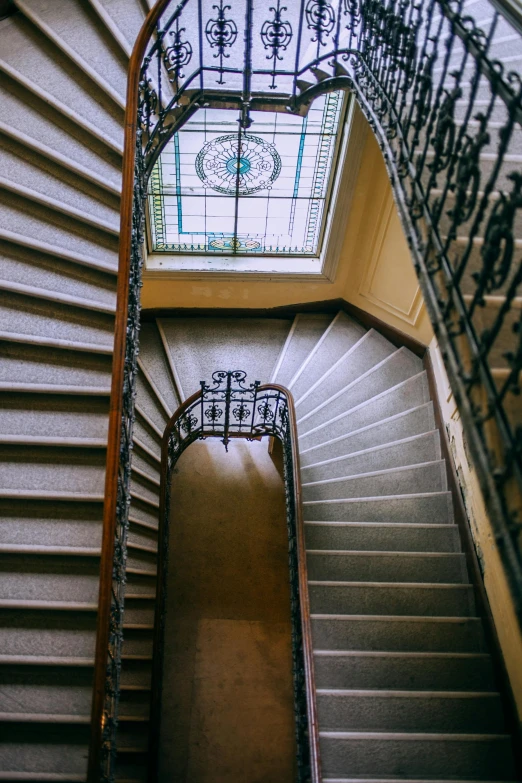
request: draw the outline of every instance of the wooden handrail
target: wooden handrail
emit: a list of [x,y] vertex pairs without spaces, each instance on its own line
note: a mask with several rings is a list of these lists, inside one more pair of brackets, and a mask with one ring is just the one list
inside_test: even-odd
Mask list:
[[118,482],[123,404],[122,392],[124,375],[127,321],[129,297],[136,143],[139,77],[145,52],[158,20],[164,10],[171,0],[158,0],[147,16],[135,43],[129,64],[124,129],[124,148],[122,172],[122,195],[120,211],[120,226],[116,316],[109,416],[101,556],[92,707],[91,712],[91,730],[87,777],[88,783],[98,783],[100,774],[103,711],[106,682],[107,658],[109,639],[110,617]]
[[[321,783],[319,738],[309,599],[305,540],[303,516],[297,426],[294,402],[291,392],[282,385],[266,384],[258,387],[259,398],[265,391],[276,391],[286,397],[291,435],[295,520],[297,543],[298,575],[307,711],[310,757],[311,783]],[[165,526],[168,471],[168,453],[170,437],[177,424],[189,408],[202,397],[201,389],[189,397],[176,411],[167,423],[162,440],[159,523],[158,532],[158,551],[154,629],[149,742],[149,760],[148,783],[158,783],[158,761],[160,726],[162,669],[163,663],[161,646],[163,641],[162,614],[162,599],[165,580],[165,555],[169,540]],[[223,437],[223,431],[205,430],[204,438]],[[234,433],[232,437],[248,438],[250,431]]]

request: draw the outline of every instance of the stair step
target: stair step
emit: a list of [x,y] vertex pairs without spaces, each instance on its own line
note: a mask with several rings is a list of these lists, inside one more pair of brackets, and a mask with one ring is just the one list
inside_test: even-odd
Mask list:
[[67,399],[61,396],[25,394],[21,399],[20,395],[3,393],[0,414],[0,438],[7,440],[13,437],[13,444],[17,439],[30,445],[48,444],[95,447],[105,447],[107,440],[108,418],[108,405],[106,400],[101,399],[76,397]]
[[297,313],[280,356],[271,378],[272,383],[288,386],[291,380],[334,318],[331,313]]
[[90,728],[89,723],[30,723],[23,725],[12,723],[2,725],[2,740],[0,744],[2,759],[3,780],[9,781],[36,780],[59,780],[65,783],[82,779],[86,774],[86,762],[88,754]]
[[0,275],[2,279],[2,286],[12,285],[25,294],[51,301],[60,301],[71,306],[114,313],[116,305],[114,275],[81,266],[63,259],[0,241]]
[[70,604],[76,608],[95,609],[98,601],[99,563],[97,558],[75,555],[72,562],[67,557],[48,554],[31,554],[25,553],[3,555],[0,573],[0,600],[36,602],[43,605],[49,602],[56,603],[56,608],[64,608]]
[[[25,721],[51,719],[60,715],[70,715],[72,719],[89,720],[92,695],[92,682],[93,672],[92,667],[80,666],[45,666],[11,665],[1,673],[0,689],[3,720],[16,719],[15,715],[26,715]],[[19,716],[18,720],[25,720]]]
[[[94,135],[114,149],[121,149],[122,139],[122,113],[120,108],[116,108],[110,98],[106,98],[99,90],[93,90],[92,80],[77,68],[71,67],[71,60],[57,48],[40,37],[40,45],[35,44],[31,23],[18,13],[5,21],[0,32],[1,67],[20,83],[37,93],[49,103],[60,110]],[[22,52],[31,51],[31,58],[24,58]]]
[[318,718],[321,731],[356,731],[360,732],[391,731],[398,733],[411,731],[417,733],[500,733],[505,730],[499,694],[491,692],[431,692],[427,691],[355,690],[317,689]]
[[160,334],[155,323],[143,323],[140,332],[140,358],[139,363],[140,369],[156,396],[167,417],[171,417],[181,403],[174,381],[168,360],[165,354]]
[[440,460],[441,455],[439,434],[437,430],[431,431],[382,445],[375,446],[349,455],[338,456],[301,467],[301,479],[303,485],[313,482],[409,466]]
[[[117,105],[124,106],[126,90],[126,63],[123,54],[117,45],[106,34],[98,17],[78,0],[54,1],[51,5],[43,0],[31,0],[30,4],[23,0],[19,6],[32,22],[59,48],[106,93],[111,96]],[[79,28],[82,32],[81,38],[77,37]]]
[[422,361],[404,348],[400,348],[354,380],[305,416],[298,419],[298,430],[300,435],[323,425],[331,425],[332,419],[342,415],[382,393],[413,377],[422,371]]
[[372,615],[384,615],[388,613],[392,615],[419,616],[448,616],[462,617],[475,615],[475,606],[473,596],[473,588],[469,585],[433,583],[419,584],[420,580],[412,583],[386,582],[357,582],[357,575],[351,571],[347,574],[351,581],[339,582],[330,581],[326,582],[313,579],[309,582],[310,611],[317,614],[338,613]]
[[65,167],[113,194],[119,194],[121,187],[121,159],[119,154],[114,151],[70,119],[37,94],[29,91],[16,81],[4,76],[0,90],[1,99],[4,110],[0,127],[2,133],[25,145],[29,149]]
[[299,400],[307,390],[312,387],[314,383],[326,373],[330,367],[348,351],[367,331],[343,312],[339,311],[296,374],[291,380],[289,385],[295,400]]
[[342,581],[357,582],[387,582],[462,583],[467,582],[465,555],[456,553],[429,553],[349,551],[307,550],[308,578],[312,581],[338,582]]
[[484,652],[484,643],[482,625],[479,618],[382,616],[312,614],[312,636],[314,649],[329,650],[350,650],[424,652]]
[[444,491],[447,487],[445,460],[440,460],[421,464],[388,469],[351,476],[345,475],[339,478],[332,478],[302,484],[303,502],[336,499],[362,498],[367,496],[376,497],[383,495],[417,494]]
[[43,203],[53,204],[57,208],[67,211],[72,210],[71,214],[84,215],[86,220],[98,225],[102,229],[117,233],[118,229],[119,198],[89,181],[66,167],[50,160],[47,156],[29,148],[22,140],[18,141],[4,136],[0,157],[2,176],[1,181],[5,182],[5,186],[30,198],[41,199]]
[[396,351],[396,347],[378,333],[372,329],[361,336],[359,340],[340,357],[337,362],[327,369],[324,375],[305,391],[300,398],[296,398],[296,414],[299,421],[317,408],[322,406],[323,402],[332,398],[342,389],[354,382],[362,375]]
[[81,451],[63,448],[59,450],[45,447],[0,446],[0,494],[5,497],[42,497],[70,499],[78,503],[83,499],[96,502],[103,501],[105,470],[105,456],[103,452],[90,450]]
[[137,406],[142,417],[146,417],[148,423],[156,429],[157,433],[162,435],[169,420],[165,410],[153,390],[148,383],[141,369],[137,375],[136,381],[137,401]]
[[77,256],[81,264],[81,259],[85,259],[87,266],[108,270],[117,268],[117,237],[102,234],[99,230],[73,218],[54,211],[52,224],[49,220],[49,210],[45,207],[14,194],[0,191],[0,228],[5,239],[14,234],[20,238],[19,243],[27,247],[47,247],[49,252],[58,251],[56,255],[74,260]]
[[97,551],[101,548],[102,516],[103,510],[101,504],[88,504],[60,502],[46,502],[38,498],[33,500],[0,500],[0,545],[7,547],[23,547],[61,548],[83,551],[90,549]]
[[344,775],[348,769],[351,775],[366,779],[381,777],[408,779],[436,779],[511,780],[515,777],[511,757],[511,737],[503,734],[417,734],[350,732],[324,732],[320,731],[320,744],[322,768],[326,780]]
[[301,427],[299,434],[300,452],[355,432],[363,428],[400,413],[405,412],[429,402],[429,392],[426,373],[422,372],[375,396],[321,425],[305,431]]
[[420,552],[459,552],[461,548],[458,530],[455,524],[423,524],[391,522],[374,523],[309,521],[305,523],[306,547],[313,550],[337,550]]
[[[0,656],[20,656],[55,657],[94,658],[96,627],[96,614],[87,612],[75,613],[29,609],[22,612],[8,609],[0,609],[0,622],[4,632],[0,638]],[[38,648],[35,649],[35,638],[38,638]]]
[[449,524],[453,519],[451,492],[432,492],[422,494],[400,495],[333,500],[307,501],[303,503],[304,521],[328,521],[389,522],[443,524]]
[[24,392],[108,396],[110,392],[110,379],[111,357],[86,354],[77,354],[49,348],[18,344],[2,343],[0,347],[0,390],[14,393],[19,391]]
[[101,313],[87,313],[84,309],[73,310],[67,305],[30,298],[17,294],[3,293],[0,309],[0,333],[3,339],[9,339],[9,334],[14,334],[11,339],[32,341],[37,340],[57,344],[74,349],[81,350],[80,346],[89,346],[82,349],[87,350],[112,353],[113,343],[114,320],[112,315]]
[[246,372],[248,384],[258,380],[262,383],[268,383],[291,326],[290,320],[285,318],[227,318],[212,317],[200,319],[181,318],[159,320],[171,358],[181,385],[181,391],[185,398],[198,389],[201,380],[211,380],[211,372],[230,366],[231,348],[233,345],[233,364]]
[[489,655],[482,653],[453,653],[346,651],[314,650],[314,669],[317,688],[362,689],[376,690],[380,689],[413,690],[496,691],[491,659]]
[[421,405],[381,420],[321,444],[300,451],[300,459],[301,469],[333,459],[340,458],[357,453],[362,453],[373,448],[384,447],[389,444],[431,432],[435,429],[435,425],[432,402],[428,402]]

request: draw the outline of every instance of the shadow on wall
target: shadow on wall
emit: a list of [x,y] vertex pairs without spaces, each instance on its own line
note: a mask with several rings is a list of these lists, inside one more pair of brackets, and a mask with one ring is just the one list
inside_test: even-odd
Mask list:
[[267,439],[260,442],[232,441],[228,454],[219,440],[194,443],[180,458],[173,478],[162,722],[160,749],[160,779],[167,783],[278,783],[295,779],[295,751],[292,682],[290,605],[284,487],[279,449],[270,458]]

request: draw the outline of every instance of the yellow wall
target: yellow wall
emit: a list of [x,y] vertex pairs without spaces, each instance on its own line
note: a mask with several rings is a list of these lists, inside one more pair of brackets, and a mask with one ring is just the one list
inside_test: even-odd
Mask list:
[[522,725],[522,637],[497,547],[485,507],[477,476],[473,466],[469,461],[459,413],[444,368],[437,342],[434,337],[429,347],[433,364],[439,402],[460,484],[473,537],[483,573],[484,583],[504,658],[519,716],[519,720]]
[[269,308],[287,305],[338,299],[345,299],[427,345],[432,336],[431,328],[424,309],[410,255],[394,204],[391,188],[380,150],[360,111],[356,110],[352,133],[358,140],[353,154],[360,155],[361,160],[349,213],[341,256],[334,280],[302,280],[244,275],[241,279],[231,279],[224,274],[203,273],[189,278],[172,272],[169,276],[155,276],[154,272],[144,278],[142,304],[146,308]]

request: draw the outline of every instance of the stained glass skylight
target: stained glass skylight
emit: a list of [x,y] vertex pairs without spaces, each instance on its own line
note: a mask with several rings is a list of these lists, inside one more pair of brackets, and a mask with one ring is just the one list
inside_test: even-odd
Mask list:
[[332,93],[316,98],[306,118],[278,113],[252,112],[253,126],[247,131],[240,131],[235,110],[201,109],[171,139],[158,160],[149,181],[149,209],[153,251],[186,254],[219,254],[317,257],[320,253],[325,219],[338,144],[342,101],[342,93]]

